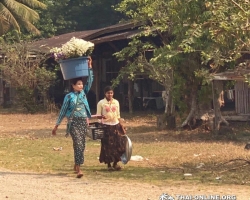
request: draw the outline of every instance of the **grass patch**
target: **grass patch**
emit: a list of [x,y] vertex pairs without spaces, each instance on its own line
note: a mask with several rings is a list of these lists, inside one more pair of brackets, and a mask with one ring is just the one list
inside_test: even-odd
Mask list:
[[[250,158],[250,151],[243,150],[246,140],[249,136],[249,127],[246,125],[234,128],[234,138],[225,135],[221,136],[199,130],[189,131],[157,131],[154,124],[154,117],[150,116],[137,116],[128,118],[125,124],[128,129],[128,135],[131,139],[133,143],[133,155],[139,155],[143,157],[144,161],[130,161],[121,172],[108,172],[105,165],[99,163],[100,142],[87,139],[85,155],[85,163],[83,167],[84,176],[97,180],[104,179],[126,180],[152,183],[161,185],[168,182],[190,182],[216,184],[241,184],[250,185],[250,177],[249,170],[250,166],[247,162]],[[6,114],[0,116],[2,120],[0,134],[0,167],[18,171],[25,171],[52,174],[61,174],[69,176],[76,176],[73,172],[73,150],[71,138],[65,138],[64,135],[65,122],[61,126],[56,137],[51,137],[51,130],[54,124],[55,119],[55,115],[16,115]],[[54,151],[54,147],[62,147],[62,151]],[[192,174],[192,176],[185,176],[186,173]],[[234,159],[233,162],[225,163]]]

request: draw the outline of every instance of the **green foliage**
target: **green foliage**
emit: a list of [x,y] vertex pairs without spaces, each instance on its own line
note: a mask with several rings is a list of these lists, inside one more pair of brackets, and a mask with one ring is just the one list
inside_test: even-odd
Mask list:
[[41,35],[39,37],[45,38],[70,32],[101,28],[107,26],[117,23],[121,19],[121,15],[111,7],[120,1],[114,0],[99,0],[95,1],[83,0],[56,0],[52,1],[48,0],[43,0],[41,1],[48,6],[46,10],[39,9],[38,12],[41,18],[36,24],[40,31],[41,31]]
[[40,105],[37,102],[34,98],[35,94],[35,91],[31,88],[26,87],[28,86],[19,86],[21,87],[17,87],[16,91],[17,93],[16,100],[15,98],[16,105],[24,108],[30,113],[34,114],[35,113],[41,109]]
[[185,95],[188,95],[187,92],[186,88],[182,86],[186,85],[186,80],[181,77],[178,73],[175,73],[174,78],[175,81],[174,82],[172,90],[173,99],[178,108],[178,112],[181,118],[188,110],[188,108],[187,99],[184,98],[188,97]]
[[17,32],[21,32],[22,27],[31,32],[35,34],[40,34],[39,30],[32,24],[39,20],[39,16],[37,12],[33,9],[36,8],[42,8],[42,9],[46,8],[46,5],[42,3],[37,0],[24,0],[20,1],[16,0],[0,0],[0,36],[1,36],[9,31],[13,29],[19,31]]
[[47,59],[41,54],[31,55],[28,50],[27,43],[22,42],[22,43],[7,44],[5,43],[2,44],[2,49],[4,53],[4,58],[3,62],[0,67],[0,70],[2,70],[4,80],[10,82],[12,87],[16,88],[17,94],[15,101],[15,103],[27,109],[27,111],[33,113],[39,109],[37,108],[46,108],[48,100],[48,91],[49,87],[55,83],[56,75],[56,69],[48,69],[46,65],[42,63]]
[[[245,53],[249,53],[250,47],[250,28],[249,24],[250,14],[250,4],[244,0],[240,0],[236,2],[233,0],[215,0],[211,1],[203,0],[198,1],[196,0],[171,0],[167,1],[161,0],[140,0],[136,1],[132,0],[124,0],[115,8],[125,15],[130,20],[144,22],[144,24],[141,28],[142,31],[127,48],[116,54],[120,59],[123,58],[127,61],[127,72],[124,68],[127,74],[133,73],[134,75],[138,70],[147,72],[151,78],[164,85],[167,91],[172,86],[175,101],[182,110],[189,108],[190,96],[196,90],[199,101],[208,100],[210,91],[209,84],[211,77],[216,72],[234,68],[237,60]],[[150,49],[152,53],[151,60],[147,58],[146,54]],[[197,88],[202,88],[199,92]]]
[[[26,28],[27,22],[18,24],[19,26],[18,30],[19,34],[17,39],[24,40],[29,40],[52,37],[52,36],[67,33],[74,31],[78,31],[101,28],[107,26],[115,24],[121,19],[122,15],[114,10],[113,6],[120,2],[120,0],[99,0],[95,1],[83,0],[40,0],[40,5],[46,5],[46,9],[43,9],[43,7],[34,7],[34,11],[36,14],[38,20],[32,21],[32,24],[27,25],[33,25],[32,28],[36,27],[36,32]],[[10,29],[6,29],[4,33],[9,32]],[[32,1],[26,1],[32,3],[38,0],[34,0]],[[1,19],[1,14],[0,17],[0,22],[2,22]],[[1,6],[0,7],[0,14],[1,12]],[[0,30],[1,32],[1,25]]]
[[126,47],[120,52],[118,52],[114,54],[118,59],[118,61],[123,61],[126,65],[126,67],[122,68],[118,76],[113,82],[113,86],[114,86],[118,85],[121,79],[126,75],[129,79],[134,80],[137,71],[138,72],[145,72],[145,70],[147,70],[143,65],[143,63],[147,62],[146,53],[146,51],[151,49],[154,47],[149,43],[144,43],[137,39],[133,39],[128,45],[128,47]]
[[[186,39],[182,41],[182,45],[188,44],[188,48],[195,50],[199,50],[197,45],[200,45],[200,49],[203,55],[205,55],[204,60],[208,62],[212,60],[213,67],[219,67],[237,59],[241,56],[244,51],[249,51],[249,39],[250,33],[247,27],[248,22],[249,18],[249,4],[244,0],[238,1],[238,3],[232,0],[228,1],[224,0],[223,1],[215,0],[217,1],[207,2],[203,3],[205,11],[199,15],[195,21],[191,25],[190,23],[189,31],[186,32]],[[197,26],[200,32],[197,35]]]
[[17,31],[15,30],[11,30],[13,31],[10,31],[6,33],[1,36],[0,37],[0,44],[2,43],[6,43],[10,44],[12,43],[19,42],[21,40],[20,35],[21,34]]

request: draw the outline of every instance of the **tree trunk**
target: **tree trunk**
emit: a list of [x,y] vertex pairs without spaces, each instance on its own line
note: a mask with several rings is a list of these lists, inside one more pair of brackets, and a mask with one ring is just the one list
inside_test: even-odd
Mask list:
[[171,87],[165,87],[165,91],[162,94],[163,101],[165,102],[165,110],[163,115],[161,115],[157,116],[157,128],[160,130],[169,129],[167,130],[172,130],[176,128],[176,119],[174,115],[173,114],[173,98],[172,98],[170,90],[171,90]]
[[223,82],[221,81],[214,81],[212,82],[213,90],[213,97],[214,111],[215,119],[214,126],[214,130],[219,130],[220,128],[221,123],[225,123],[228,127],[229,124],[222,115],[221,112],[220,108],[224,105],[224,99],[223,86]]
[[166,126],[168,127],[165,127],[169,130],[172,130],[176,128],[176,119],[174,115],[169,115],[171,116],[167,116],[166,121],[167,121],[167,125]]
[[169,105],[170,95],[169,96],[170,92],[170,88],[165,88],[165,91],[163,91],[162,96],[163,100],[165,103],[165,108],[164,113],[167,114],[168,114],[169,108],[168,110]]
[[166,128],[166,115],[164,114],[162,115],[157,116],[157,129],[160,130],[165,130]]
[[166,130],[164,129],[172,130],[176,128],[176,120],[175,116],[172,115],[168,115],[165,114],[157,116],[157,126],[158,130]]
[[187,125],[191,125],[196,123],[195,115],[197,108],[197,87],[195,86],[193,86],[191,96],[191,108],[189,114],[185,120],[182,124],[181,127],[185,127]]

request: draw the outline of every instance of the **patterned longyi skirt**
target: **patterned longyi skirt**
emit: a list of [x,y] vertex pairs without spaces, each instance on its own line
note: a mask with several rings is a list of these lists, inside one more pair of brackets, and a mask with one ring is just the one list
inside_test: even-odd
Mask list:
[[125,133],[124,129],[120,123],[116,125],[105,125],[107,126],[107,130],[106,130],[102,139],[101,140],[101,150],[99,159],[100,163],[104,163],[103,162],[106,164],[114,162],[118,162],[121,161],[121,158],[120,158],[125,151],[126,147],[126,137],[123,136],[127,133]]
[[72,138],[73,142],[74,156],[74,160],[76,165],[80,165],[84,163],[84,159],[85,141],[87,129],[87,119],[82,117],[73,117],[72,123],[70,129],[70,134]]

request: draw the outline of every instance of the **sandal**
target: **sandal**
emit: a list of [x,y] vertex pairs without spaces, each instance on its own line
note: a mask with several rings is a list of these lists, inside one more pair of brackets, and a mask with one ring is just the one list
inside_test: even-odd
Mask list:
[[110,166],[109,168],[108,166],[108,171],[114,171],[114,168]]
[[120,171],[122,169],[121,166],[120,166],[117,164],[112,167],[117,171]]

